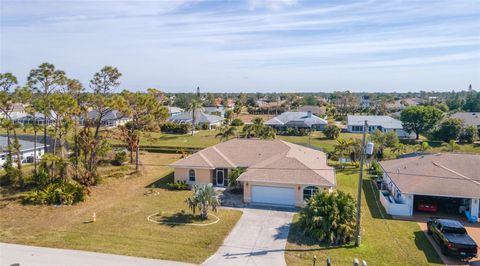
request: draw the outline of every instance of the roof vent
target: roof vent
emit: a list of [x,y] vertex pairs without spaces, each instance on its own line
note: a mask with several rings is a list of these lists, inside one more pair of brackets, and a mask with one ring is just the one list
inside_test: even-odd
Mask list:
[[307,111],[307,117],[312,117],[312,111]]

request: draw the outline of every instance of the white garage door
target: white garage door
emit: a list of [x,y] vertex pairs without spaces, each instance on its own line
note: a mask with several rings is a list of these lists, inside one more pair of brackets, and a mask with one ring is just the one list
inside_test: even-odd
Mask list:
[[252,203],[263,204],[269,204],[286,205],[295,206],[295,192],[294,188],[282,187],[255,186],[252,186]]

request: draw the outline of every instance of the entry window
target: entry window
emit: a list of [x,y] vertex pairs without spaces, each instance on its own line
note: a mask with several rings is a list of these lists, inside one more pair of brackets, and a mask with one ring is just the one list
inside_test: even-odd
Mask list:
[[189,172],[189,181],[194,182],[195,182],[196,178],[195,174],[195,170],[194,169],[190,169]]
[[306,201],[312,197],[318,190],[318,188],[313,186],[309,186],[309,187],[304,188],[303,193],[303,200]]

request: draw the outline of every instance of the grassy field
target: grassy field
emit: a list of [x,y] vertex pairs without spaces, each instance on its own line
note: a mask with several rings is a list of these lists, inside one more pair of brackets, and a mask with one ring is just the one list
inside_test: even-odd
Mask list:
[[[0,242],[26,244],[31,245],[84,250],[197,263],[201,263],[216,251],[240,217],[242,212],[231,210],[219,210],[216,215],[222,220],[213,226],[198,227],[183,225],[167,225],[157,224],[147,221],[147,216],[162,211],[165,220],[188,219],[190,213],[184,201],[192,193],[188,191],[171,191],[161,188],[150,188],[153,183],[157,187],[161,187],[173,179],[170,168],[162,166],[155,166],[155,164],[167,164],[177,159],[179,155],[171,154],[144,154],[141,159],[144,164],[141,175],[132,175],[125,178],[106,178],[103,184],[93,188],[89,199],[85,202],[72,206],[56,208],[52,206],[23,206],[16,200],[0,200]],[[97,222],[90,223],[93,212],[96,212]]]
[[[288,265],[312,265],[313,256],[317,257],[321,266],[329,257],[334,265],[350,265],[354,258],[365,260],[370,265],[400,265],[424,265],[435,265],[442,264],[442,262],[416,222],[392,220],[385,212],[382,206],[377,206],[373,193],[377,193],[368,179],[364,179],[364,195],[362,202],[362,246],[356,249],[353,245],[341,247],[327,247],[319,245],[313,240],[303,236],[297,224],[298,216],[296,214],[289,236],[285,256]],[[347,170],[337,173],[338,189],[348,192],[355,196],[358,179],[358,171]],[[387,218],[382,219],[382,215]]]

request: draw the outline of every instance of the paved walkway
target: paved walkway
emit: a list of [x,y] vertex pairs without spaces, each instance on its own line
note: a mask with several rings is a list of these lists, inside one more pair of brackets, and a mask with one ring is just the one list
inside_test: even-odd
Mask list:
[[294,212],[272,210],[244,208],[242,216],[217,252],[203,263],[203,265],[271,265],[279,266],[286,265],[284,257],[284,252],[290,225]]
[[135,266],[139,265],[146,266],[187,266],[192,264],[169,261],[117,255],[99,253],[82,251],[48,248],[9,244],[0,243],[0,266],[44,266],[66,265],[71,266],[116,266],[120,265],[125,266]]

